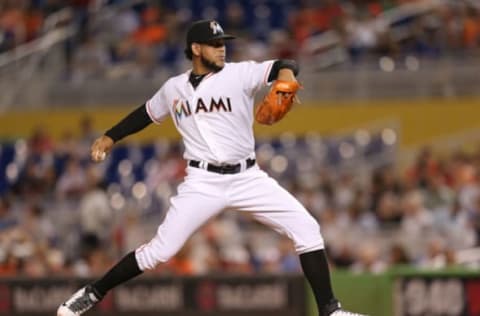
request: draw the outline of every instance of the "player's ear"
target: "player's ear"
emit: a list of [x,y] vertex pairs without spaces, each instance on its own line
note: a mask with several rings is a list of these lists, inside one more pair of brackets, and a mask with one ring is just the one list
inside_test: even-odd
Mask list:
[[192,43],[191,46],[192,55],[195,56],[200,56],[201,54],[201,45],[197,43]]

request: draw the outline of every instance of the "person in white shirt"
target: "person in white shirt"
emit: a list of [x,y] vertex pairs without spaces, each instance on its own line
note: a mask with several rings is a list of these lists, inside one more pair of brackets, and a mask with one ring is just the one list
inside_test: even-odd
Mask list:
[[224,33],[219,23],[212,20],[202,20],[193,24],[187,34],[185,54],[192,62],[192,69],[166,81],[154,96],[94,142],[91,153],[93,161],[102,161],[117,141],[144,128],[152,122],[158,124],[170,116],[182,137],[185,148],[184,157],[188,162],[187,175],[179,186],[177,195],[171,198],[170,207],[156,234],[150,241],[128,254],[100,279],[80,289],[58,308],[57,316],[80,316],[101,300],[110,289],[170,259],[177,253],[194,231],[214,216],[227,209],[250,213],[254,218],[290,238],[293,242],[304,272],[315,294],[320,316],[358,315],[343,310],[333,294],[323,240],[318,223],[297,200],[257,166],[255,158],[253,126],[254,95],[263,87],[275,80],[294,81],[299,68],[294,60],[271,60],[258,63],[253,61],[226,63],[225,41],[235,37]]

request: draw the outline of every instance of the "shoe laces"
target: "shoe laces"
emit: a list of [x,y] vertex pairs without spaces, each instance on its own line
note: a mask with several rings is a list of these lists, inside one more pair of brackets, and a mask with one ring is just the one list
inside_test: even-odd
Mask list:
[[68,308],[79,315],[94,306],[97,301],[98,303],[98,300],[93,292],[89,291],[85,289],[82,294],[81,294],[76,298],[69,304],[66,304]]
[[343,310],[336,310],[338,311],[334,311],[330,316],[367,316],[365,315],[364,315],[347,311]]

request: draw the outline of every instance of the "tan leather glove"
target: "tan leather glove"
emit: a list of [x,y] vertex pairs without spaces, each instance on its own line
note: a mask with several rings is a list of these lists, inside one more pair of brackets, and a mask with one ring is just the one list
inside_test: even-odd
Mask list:
[[296,96],[297,91],[301,88],[299,83],[295,81],[276,80],[272,85],[270,90],[259,105],[257,107],[255,118],[258,123],[263,124],[270,125],[279,121],[290,111]]

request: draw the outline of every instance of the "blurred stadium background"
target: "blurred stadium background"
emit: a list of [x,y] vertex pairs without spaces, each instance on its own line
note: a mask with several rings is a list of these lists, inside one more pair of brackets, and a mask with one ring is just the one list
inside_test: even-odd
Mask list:
[[[201,0],[0,0],[0,315],[52,315],[57,305],[84,279],[97,277],[128,251],[152,237],[168,206],[168,200],[185,174],[182,147],[171,123],[149,128],[119,144],[105,162],[94,166],[87,157],[92,140],[132,109],[146,101],[168,77],[189,67],[183,55],[185,29],[192,20],[215,17],[227,31],[240,37],[227,46],[231,61],[249,59],[296,58],[301,64],[302,105],[295,108],[283,122],[268,128],[256,126],[258,163],[294,194],[320,222],[330,255],[337,293],[347,306],[374,316],[403,315],[480,315],[480,180],[480,0]],[[243,216],[227,212],[207,224],[191,238],[174,260],[143,277],[136,286],[122,287],[99,308],[102,315],[247,315],[316,315],[300,273],[300,267],[289,241]]]

